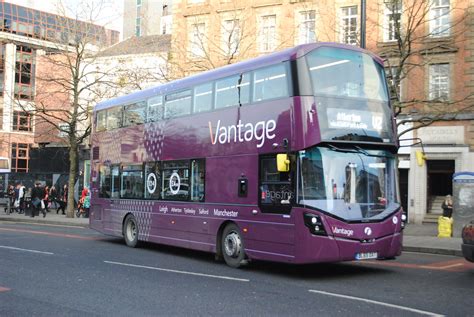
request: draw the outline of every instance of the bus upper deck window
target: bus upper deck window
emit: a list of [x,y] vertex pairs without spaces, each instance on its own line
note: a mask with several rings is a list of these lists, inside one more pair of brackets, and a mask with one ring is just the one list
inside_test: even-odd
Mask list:
[[194,87],[194,97],[193,112],[196,113],[207,111],[211,110],[212,106],[213,90],[213,83],[208,83]]
[[284,97],[289,95],[288,90],[288,84],[287,79],[286,68],[285,64],[281,64],[257,70],[254,73],[254,86],[253,101],[259,101]]
[[134,125],[143,124],[145,121],[146,110],[146,106],[145,102],[139,102],[125,106],[124,111],[123,126],[130,126]]
[[106,110],[102,110],[97,112],[96,131],[105,131],[107,127],[106,122],[107,124],[107,114]]
[[148,99],[147,104],[147,117],[146,121],[149,122],[155,122],[161,120],[163,117],[163,97],[161,96],[157,96],[152,98]]

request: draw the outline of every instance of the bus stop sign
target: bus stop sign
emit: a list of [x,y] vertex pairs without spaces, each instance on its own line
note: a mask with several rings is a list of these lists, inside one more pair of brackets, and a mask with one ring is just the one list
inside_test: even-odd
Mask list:
[[474,172],[461,172],[453,174],[453,220],[454,224],[453,233],[453,237],[461,237],[461,233],[463,226],[473,220],[474,220]]

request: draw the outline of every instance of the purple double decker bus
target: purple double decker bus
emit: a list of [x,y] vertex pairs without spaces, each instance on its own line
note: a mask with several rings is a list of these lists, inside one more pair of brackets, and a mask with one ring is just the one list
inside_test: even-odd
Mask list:
[[135,247],[140,240],[211,252],[231,266],[237,267],[249,260],[264,260],[295,263],[308,263],[393,258],[401,253],[404,219],[399,201],[397,178],[397,141],[387,86],[381,59],[359,48],[331,43],[314,43],[300,46],[206,72],[98,104],[94,110],[94,127],[92,139],[91,180],[92,195],[90,221],[90,227],[105,234],[123,237],[128,246]]

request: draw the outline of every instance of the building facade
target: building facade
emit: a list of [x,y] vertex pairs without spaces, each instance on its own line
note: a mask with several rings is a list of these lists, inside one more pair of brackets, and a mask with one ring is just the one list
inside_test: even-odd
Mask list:
[[142,36],[159,35],[171,34],[172,21],[171,4],[171,0],[124,0],[123,31],[123,38],[127,39],[134,36],[138,37]]
[[[417,223],[434,219],[440,214],[440,197],[452,193],[452,173],[462,171],[474,171],[474,0],[435,0],[419,1],[397,0],[366,1],[366,48],[384,57],[399,127],[400,138],[402,145],[409,145],[400,149],[400,182],[402,206],[408,211],[409,221]],[[173,26],[171,55],[169,62],[177,78],[300,44],[318,41],[331,41],[360,46],[361,32],[361,0],[308,1],[302,0],[174,0],[173,5]],[[417,163],[416,156],[417,151],[424,151],[425,159]]]
[[[3,173],[0,181],[4,187],[5,181],[13,182],[17,180],[31,183],[37,178],[43,179],[50,184],[59,179],[61,174],[67,173],[69,164],[65,149],[67,145],[62,140],[61,131],[51,129],[41,125],[41,120],[35,115],[37,107],[54,107],[52,100],[62,100],[66,102],[70,96],[50,96],[50,102],[39,101],[38,96],[45,93],[43,89],[39,84],[39,74],[51,72],[51,65],[45,65],[45,56],[60,52],[63,48],[75,45],[78,38],[85,36],[92,36],[97,43],[104,43],[109,45],[118,41],[119,35],[118,31],[110,31],[100,26],[29,8],[1,0],[0,8],[0,154],[8,168],[3,170],[11,173]],[[46,151],[44,147],[54,146],[57,150],[53,155],[50,149]],[[57,164],[48,164],[54,158]]]

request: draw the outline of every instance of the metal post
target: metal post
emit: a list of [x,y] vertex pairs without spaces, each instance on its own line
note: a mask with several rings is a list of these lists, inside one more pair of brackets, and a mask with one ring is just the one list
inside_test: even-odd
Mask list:
[[360,47],[365,49],[366,47],[366,0],[361,0],[361,13],[360,32]]

